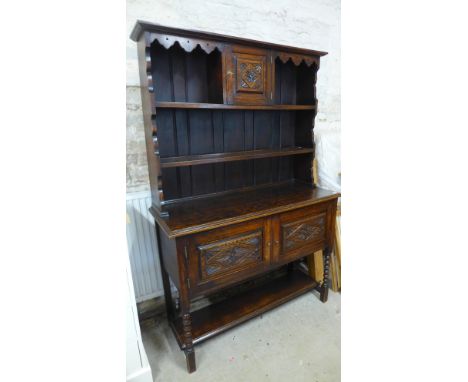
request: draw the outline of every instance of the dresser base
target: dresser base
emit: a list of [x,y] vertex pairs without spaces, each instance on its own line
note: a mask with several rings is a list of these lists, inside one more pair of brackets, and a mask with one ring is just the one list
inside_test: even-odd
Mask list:
[[[330,251],[333,246],[333,232],[338,194],[312,187],[303,183],[294,182],[283,186],[250,193],[221,195],[178,203],[172,207],[170,218],[158,223],[158,242],[163,279],[168,279],[164,283],[168,319],[180,347],[185,353],[188,372],[196,371],[195,345],[282,304],[310,290],[319,290],[321,302],[327,302]],[[314,277],[299,268],[299,261],[320,249],[323,253],[323,281],[319,286]],[[178,309],[174,306],[169,277],[178,289]],[[193,304],[203,297],[207,297],[211,305],[198,309]]]

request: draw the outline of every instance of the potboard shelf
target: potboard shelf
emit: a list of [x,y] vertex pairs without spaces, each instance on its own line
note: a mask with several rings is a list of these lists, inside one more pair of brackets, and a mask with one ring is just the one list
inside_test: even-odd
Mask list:
[[[272,280],[265,284],[242,293],[237,296],[210,306],[201,309],[192,313],[192,328],[193,344],[196,344],[213,336],[223,332],[242,322],[246,321],[280,305],[302,294],[315,288],[317,284],[313,279],[299,270],[296,269],[291,272]],[[183,343],[184,332],[181,317],[173,323],[173,328],[179,343]]]

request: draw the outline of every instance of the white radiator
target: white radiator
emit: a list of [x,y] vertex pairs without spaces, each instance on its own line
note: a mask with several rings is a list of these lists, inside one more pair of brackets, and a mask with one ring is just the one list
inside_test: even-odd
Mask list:
[[157,247],[154,220],[148,210],[151,205],[151,199],[150,192],[144,192],[128,193],[126,197],[127,225],[126,233],[135,294],[136,302],[140,302],[163,295],[163,291],[160,266]]

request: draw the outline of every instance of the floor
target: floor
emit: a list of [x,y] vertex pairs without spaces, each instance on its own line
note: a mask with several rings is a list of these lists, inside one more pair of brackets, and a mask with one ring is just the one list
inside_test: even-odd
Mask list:
[[195,346],[197,371],[191,374],[187,374],[184,354],[179,349],[173,334],[168,326],[164,316],[142,322],[141,326],[144,345],[151,366],[154,382],[190,381],[217,382],[240,381],[259,382],[263,381],[314,382],[340,382],[340,294],[330,291],[328,301],[325,305],[319,301],[318,294],[310,292],[245,323]]

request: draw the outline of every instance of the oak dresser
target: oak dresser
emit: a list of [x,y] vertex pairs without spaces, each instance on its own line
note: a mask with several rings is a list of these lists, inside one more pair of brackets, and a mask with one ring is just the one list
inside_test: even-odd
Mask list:
[[[329,260],[333,244],[336,208],[339,194],[315,187],[311,168],[314,155],[313,127],[317,109],[316,82],[322,52],[197,31],[179,29],[138,21],[130,37],[138,44],[141,90],[152,201],[151,211],[155,219],[168,319],[180,347],[185,352],[188,372],[196,371],[194,345],[313,289],[319,290],[321,302],[327,301]],[[303,269],[302,260],[320,249],[324,251],[324,281],[319,284]],[[193,303],[202,299],[209,302],[197,310]]]

